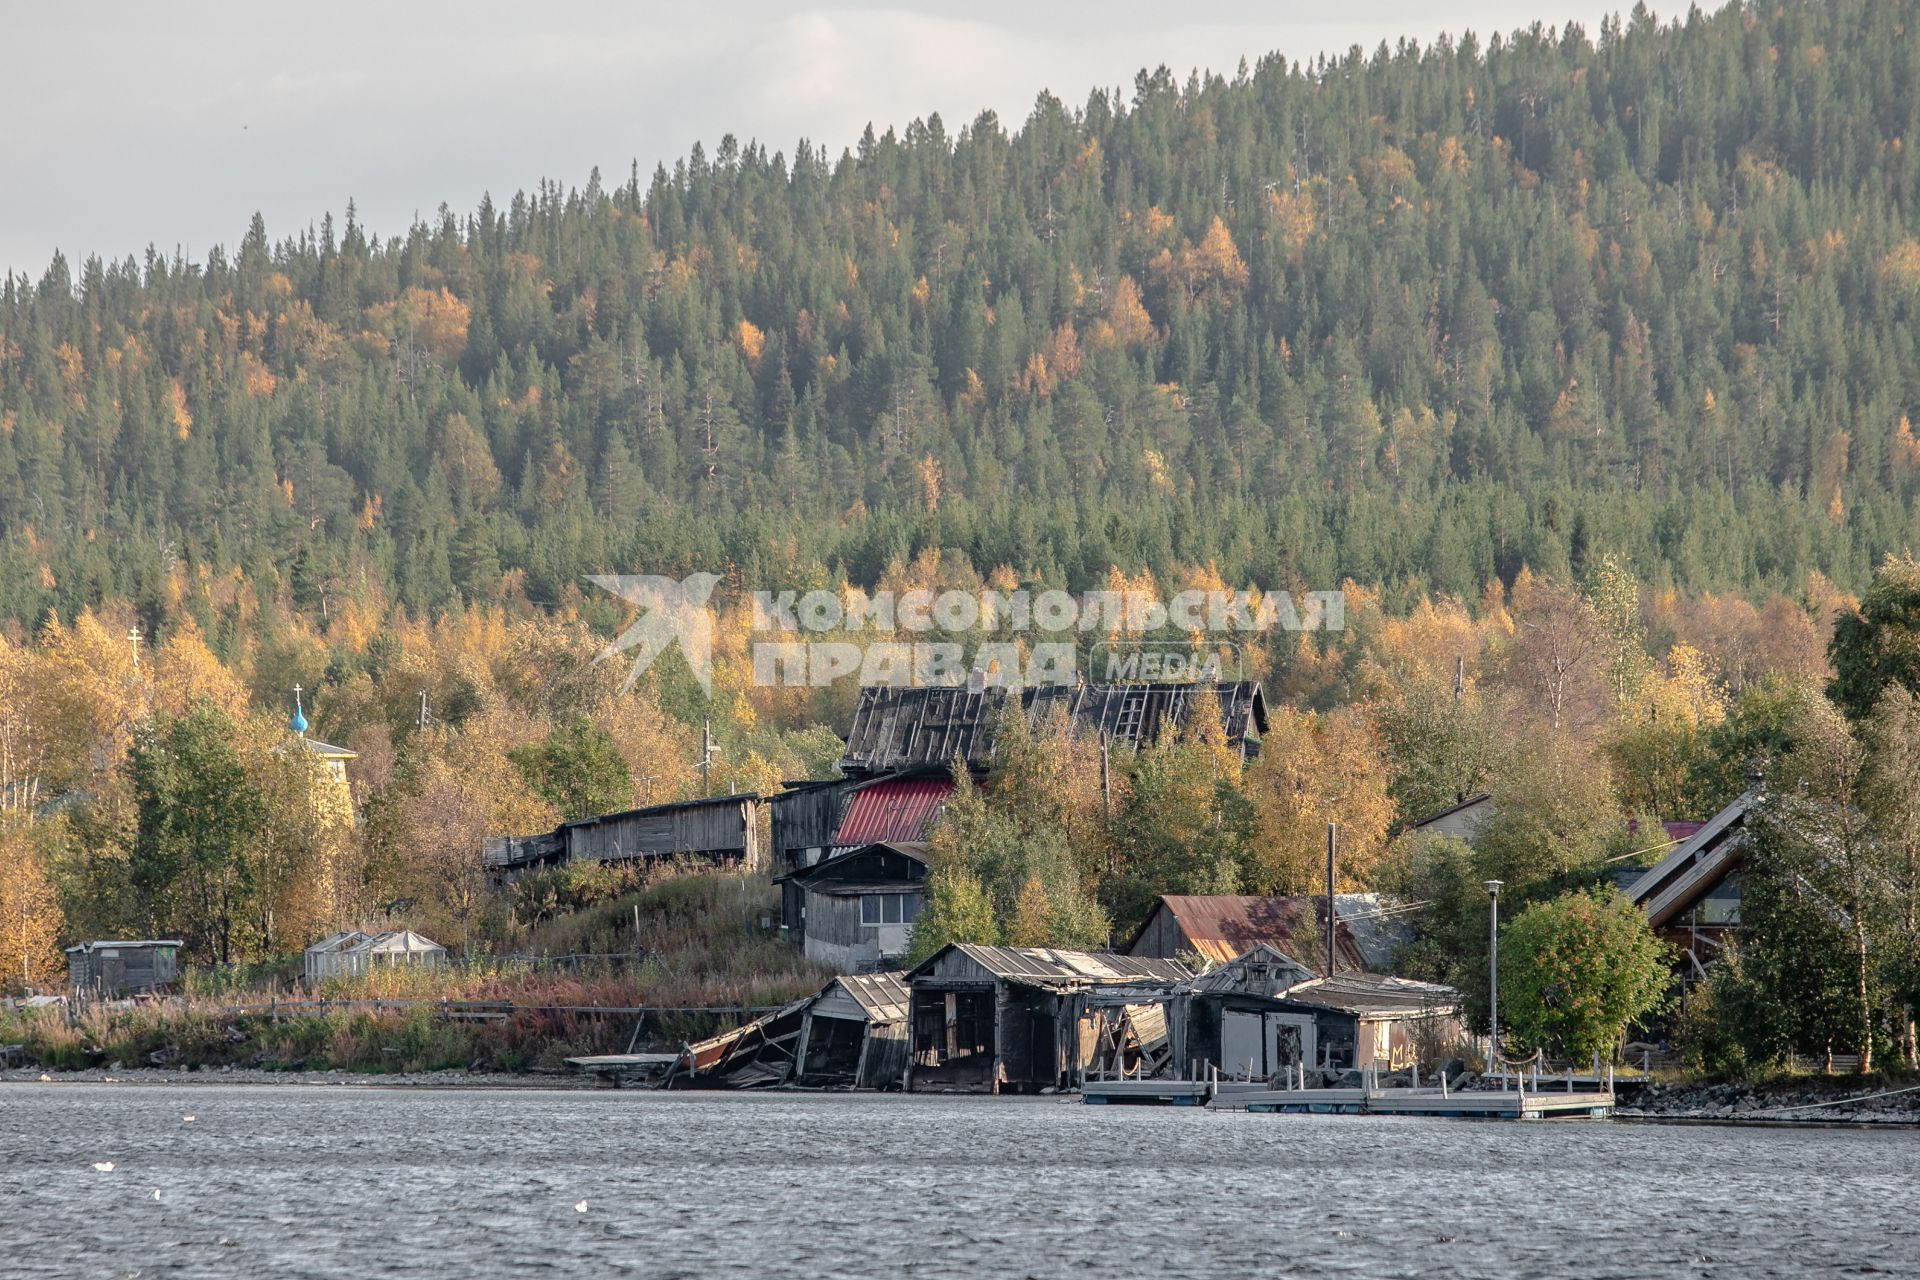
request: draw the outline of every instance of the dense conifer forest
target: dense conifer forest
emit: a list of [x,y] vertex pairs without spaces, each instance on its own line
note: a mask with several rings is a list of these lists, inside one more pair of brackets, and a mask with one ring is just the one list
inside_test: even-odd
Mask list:
[[726,140],[648,173],[537,188],[380,237],[348,211],[279,238],[261,224],[204,258],[56,259],[39,279],[9,278],[0,294],[0,613],[25,625],[123,597],[160,625],[172,566],[231,572],[307,611],[369,588],[419,614],[510,594],[557,603],[588,573],[725,569],[743,583],[813,577],[869,583],[923,551],[1057,585],[1210,562],[1225,580],[1283,586],[1377,583],[1397,605],[1430,591],[1470,598],[1522,568],[1562,576],[1610,550],[1651,583],[1693,590],[1798,591],[1812,569],[1857,592],[1882,554],[1914,539],[1920,369],[1915,5],[1841,2],[1737,5],[1662,26],[1643,12],[1603,25],[1378,48],[1305,65],[1272,55],[1225,75],[1140,74],[1129,92],[1038,98],[1028,119],[876,125],[850,149]]

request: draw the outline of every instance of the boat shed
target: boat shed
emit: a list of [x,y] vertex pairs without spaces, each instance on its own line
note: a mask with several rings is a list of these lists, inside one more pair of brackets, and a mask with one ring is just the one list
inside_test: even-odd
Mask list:
[[184,943],[177,939],[151,940],[89,941],[66,948],[70,985],[78,993],[102,996],[115,996],[162,989],[178,977],[178,954]]
[[1285,1001],[1352,1018],[1351,1059],[1340,1065],[1397,1071],[1417,1061],[1431,1061],[1466,1035],[1459,1019],[1460,993],[1452,987],[1377,974],[1354,973],[1315,979],[1292,988],[1284,994]]
[[1032,1092],[1076,1086],[1099,1049],[1106,1011],[1166,1002],[1193,975],[1182,963],[1167,959],[953,943],[938,951],[910,973],[911,1057],[907,1071],[907,1088],[921,1091]]
[[801,946],[808,958],[846,973],[873,972],[906,953],[912,926],[924,906],[928,853],[924,842],[875,842],[776,878],[781,887],[782,924],[790,940]]
[[909,990],[902,972],[837,977],[812,999],[803,1016],[792,1082],[808,1088],[892,1089],[901,1086],[907,1063]]

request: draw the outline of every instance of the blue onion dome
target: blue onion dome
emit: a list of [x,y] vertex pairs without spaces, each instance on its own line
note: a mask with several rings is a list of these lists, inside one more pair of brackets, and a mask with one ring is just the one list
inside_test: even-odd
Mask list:
[[296,709],[289,722],[289,729],[298,735],[304,736],[309,728],[309,723],[304,714],[300,703],[299,692],[296,688]]

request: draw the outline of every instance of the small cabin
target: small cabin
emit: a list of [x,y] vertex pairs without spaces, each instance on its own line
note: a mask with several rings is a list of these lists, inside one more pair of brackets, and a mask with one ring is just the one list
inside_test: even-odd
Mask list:
[[164,989],[179,976],[178,954],[184,943],[179,939],[84,942],[66,949],[70,984],[76,993],[104,996],[115,996]]
[[874,972],[907,952],[911,929],[925,904],[928,846],[915,842],[875,842],[780,877],[783,923],[789,939],[801,945],[808,958],[848,973]]

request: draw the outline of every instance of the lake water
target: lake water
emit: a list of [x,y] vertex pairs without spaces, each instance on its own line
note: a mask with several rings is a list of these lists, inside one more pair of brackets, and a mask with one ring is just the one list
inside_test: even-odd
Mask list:
[[303,1087],[0,1084],[0,1277],[714,1276],[718,1275],[1107,1277],[1750,1276],[1920,1274],[1920,1134],[1286,1116],[1083,1106],[1075,1100]]

